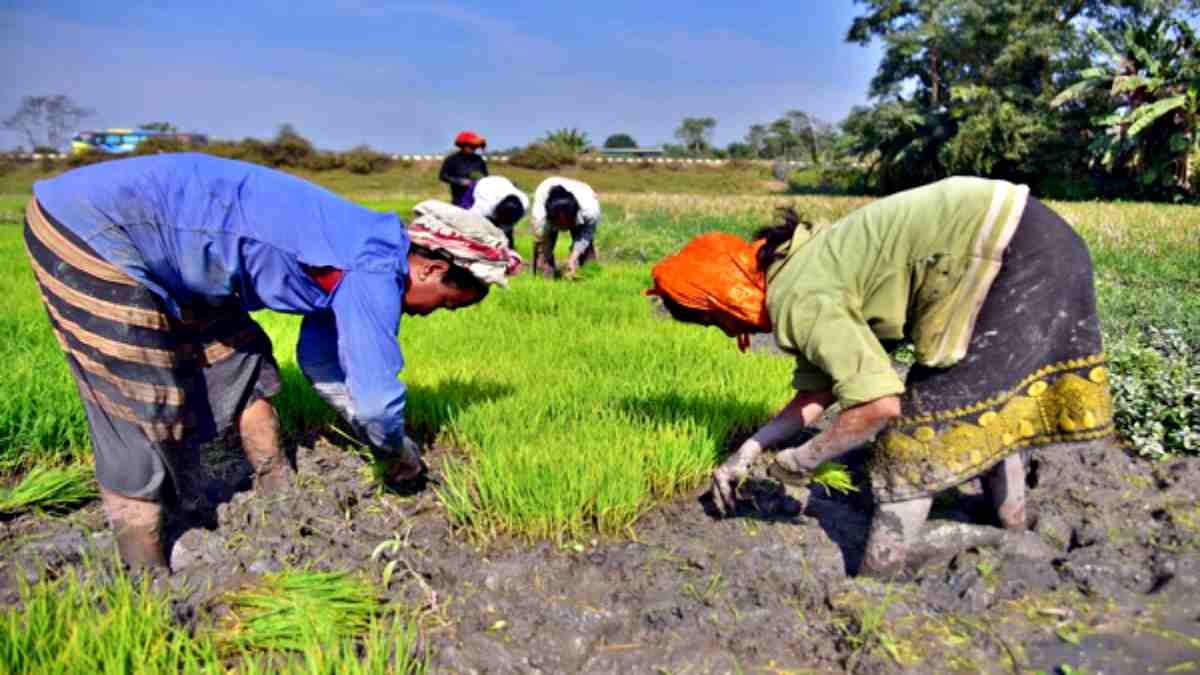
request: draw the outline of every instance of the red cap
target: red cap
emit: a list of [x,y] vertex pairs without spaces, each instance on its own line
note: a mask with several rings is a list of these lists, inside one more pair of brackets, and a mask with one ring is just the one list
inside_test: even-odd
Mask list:
[[468,145],[480,148],[486,148],[486,139],[472,131],[463,131],[456,136],[454,143],[456,146],[461,147]]

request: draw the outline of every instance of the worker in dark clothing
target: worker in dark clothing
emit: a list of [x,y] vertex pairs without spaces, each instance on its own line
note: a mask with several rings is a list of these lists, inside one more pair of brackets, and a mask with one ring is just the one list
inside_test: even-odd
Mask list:
[[458,152],[446,157],[439,173],[439,180],[449,184],[451,193],[451,203],[465,209],[471,208],[473,200],[471,188],[476,181],[489,175],[486,161],[476,153],[486,147],[486,139],[471,131],[463,131],[455,138],[455,145],[459,148]]

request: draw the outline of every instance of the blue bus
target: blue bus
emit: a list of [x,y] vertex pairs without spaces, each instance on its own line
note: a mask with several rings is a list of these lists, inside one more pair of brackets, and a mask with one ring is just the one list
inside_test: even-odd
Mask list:
[[201,134],[163,132],[143,129],[110,128],[102,130],[81,131],[71,139],[71,155],[91,151],[96,151],[113,154],[120,154],[132,152],[145,140],[152,137],[174,139],[189,145],[205,145],[208,139]]

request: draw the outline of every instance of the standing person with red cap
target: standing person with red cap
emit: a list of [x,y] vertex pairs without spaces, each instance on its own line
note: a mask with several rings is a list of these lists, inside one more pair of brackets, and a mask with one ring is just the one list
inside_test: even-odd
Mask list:
[[456,206],[466,209],[472,208],[473,197],[471,188],[476,181],[489,175],[486,161],[476,152],[486,148],[486,139],[472,131],[463,131],[456,136],[455,143],[459,151],[446,157],[440,170],[439,177],[441,181],[449,184],[451,193],[451,202]]

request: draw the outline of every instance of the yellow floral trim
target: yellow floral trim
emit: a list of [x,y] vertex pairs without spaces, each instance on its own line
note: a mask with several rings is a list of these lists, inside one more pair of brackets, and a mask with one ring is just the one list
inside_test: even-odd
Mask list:
[[[1014,391],[991,400],[1003,403],[996,409],[986,410],[973,421],[955,420],[965,409],[980,410],[988,407],[981,404],[920,418],[917,424],[897,423],[878,440],[874,454],[872,471],[875,493],[886,500],[910,499],[950,487],[985,470],[1000,459],[1024,448],[1050,443],[1092,440],[1109,435],[1113,430],[1113,407],[1104,367],[1094,367],[1086,373],[1062,372],[1067,369],[1081,370],[1095,364],[1099,356],[1041,369],[1036,376],[1044,378],[1046,373],[1063,373],[1053,381],[1026,378]],[[937,429],[927,423],[930,418],[953,420]]]
[[[1103,364],[1106,358],[1102,353],[1049,365],[1038,370],[1026,377],[1014,387],[993,397],[965,407],[918,416],[902,418],[898,420],[896,426],[909,426],[938,421],[947,421],[971,415],[980,411],[998,406],[1015,396],[1027,387],[1054,374]],[[1107,382],[1107,371],[1102,367],[1095,367],[1089,374],[1089,379],[1097,384]],[[1028,393],[1032,396],[1041,396],[1041,391]]]

